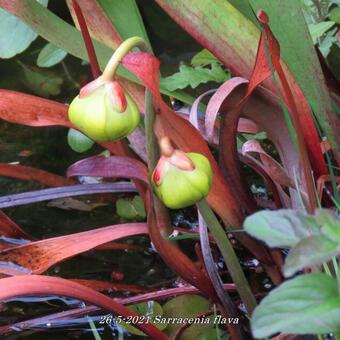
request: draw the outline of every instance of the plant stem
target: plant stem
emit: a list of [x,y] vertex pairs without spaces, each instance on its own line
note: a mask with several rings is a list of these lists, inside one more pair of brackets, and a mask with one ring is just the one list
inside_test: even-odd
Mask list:
[[135,47],[139,47],[139,48],[144,51],[149,52],[151,51],[146,43],[142,38],[138,37],[131,37],[123,42],[116,50],[110,59],[102,74],[102,78],[106,80],[112,80],[114,76],[121,61],[124,57],[131,49]]
[[77,1],[73,0],[72,3],[75,12],[79,25],[84,41],[88,55],[90,63],[91,70],[93,77],[93,78],[97,78],[100,74],[100,69],[92,41],[86,22],[81,9]]
[[216,242],[219,249],[223,257],[232,279],[236,286],[239,294],[246,307],[249,314],[251,314],[255,308],[257,303],[255,298],[251,290],[247,280],[241,267],[239,261],[231,244],[223,228],[220,224],[218,220],[213,212],[207,203],[205,199],[203,199],[196,203],[199,210]]

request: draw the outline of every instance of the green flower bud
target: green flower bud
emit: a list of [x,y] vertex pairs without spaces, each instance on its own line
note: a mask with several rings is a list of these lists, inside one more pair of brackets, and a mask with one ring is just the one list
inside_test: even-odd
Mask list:
[[97,79],[83,87],[78,96],[70,104],[68,112],[70,121],[82,132],[95,141],[114,141],[125,137],[131,133],[137,126],[140,120],[140,113],[136,104],[123,90],[117,81],[111,80],[107,80],[102,77],[98,77]]
[[211,188],[213,175],[209,160],[204,156],[198,153],[185,153],[180,150],[173,149],[168,138],[163,138],[160,144],[162,155],[152,175],[151,182],[156,194],[167,207],[173,209],[178,209],[187,207],[197,202],[207,196]]

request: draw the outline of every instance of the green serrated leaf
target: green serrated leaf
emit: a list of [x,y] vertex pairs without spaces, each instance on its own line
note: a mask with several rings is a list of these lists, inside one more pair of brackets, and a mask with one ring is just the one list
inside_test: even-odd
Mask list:
[[265,338],[280,332],[291,334],[324,334],[340,330],[340,299],[338,295],[337,284],[336,280],[326,274],[316,273],[299,276],[291,280],[287,281],[269,293],[261,302],[252,315],[251,322],[252,333],[255,338]]
[[230,78],[230,74],[224,71],[221,65],[213,64],[211,68],[197,67],[193,67],[184,65],[180,66],[179,71],[171,76],[161,79],[161,85],[169,91],[173,91],[179,89],[183,89],[189,86],[192,88],[196,88],[200,84],[210,81],[221,83],[225,81]]
[[309,30],[314,44],[316,44],[318,39],[324,34],[331,28],[334,26],[335,22],[333,21],[324,21],[326,22],[322,22],[308,25]]
[[318,224],[322,226],[321,228],[321,232],[327,237],[335,242],[336,242],[340,243],[340,220],[339,218],[333,211],[325,209],[318,209],[315,214],[315,217]]
[[[0,58],[11,58],[17,54],[22,52],[27,49],[34,40],[38,37],[37,33],[15,16],[0,8]],[[48,3],[48,0],[36,0],[46,7]]]
[[217,63],[220,61],[209,51],[210,50],[204,49],[203,50],[196,54],[191,60],[191,65],[196,66],[205,66]]
[[44,70],[34,67],[25,65],[24,63],[18,61],[18,64],[23,68],[24,84],[36,94],[42,96],[48,97],[49,96],[54,96],[59,94],[61,90],[61,86],[63,82],[63,79],[54,73],[50,71]]
[[301,240],[295,247],[291,249],[285,261],[283,270],[286,277],[292,276],[294,274],[298,271],[308,266],[319,265],[329,260],[334,256],[340,255],[340,244],[331,240],[322,234],[318,236],[314,236]]
[[43,47],[38,56],[37,63],[38,67],[50,67],[55,65],[62,61],[66,56],[67,52],[62,49],[57,47],[50,43],[48,43]]
[[141,197],[139,196],[135,196],[132,200],[128,198],[122,198],[118,199],[116,203],[116,207],[117,213],[120,217],[128,219],[144,219],[146,216],[145,208],[144,207],[144,203]]
[[313,218],[291,209],[281,209],[283,210],[271,211],[260,211],[246,218],[244,225],[245,230],[252,236],[261,240],[271,247],[293,247],[301,240],[308,237],[312,234],[319,234],[319,227]]

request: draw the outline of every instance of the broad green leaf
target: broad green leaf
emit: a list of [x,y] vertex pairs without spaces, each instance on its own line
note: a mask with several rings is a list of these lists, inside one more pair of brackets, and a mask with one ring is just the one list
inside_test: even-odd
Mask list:
[[270,20],[269,24],[280,45],[283,58],[296,78],[320,124],[323,131],[333,147],[334,152],[339,156],[340,150],[340,136],[336,131],[335,126],[338,118],[332,109],[331,100],[329,93],[321,67],[302,11],[302,2],[295,0],[248,0],[253,8],[255,13],[260,9],[265,10],[268,15]]
[[180,66],[179,71],[171,76],[161,79],[161,85],[169,91],[173,91],[179,89],[183,89],[189,86],[192,88],[196,88],[200,84],[210,81],[221,83],[225,81],[230,78],[229,74],[223,70],[222,66],[216,64],[212,64],[211,68],[197,67],[193,67],[184,65]]
[[322,226],[321,231],[325,236],[336,242],[340,243],[340,219],[333,211],[325,209],[318,209],[315,214],[316,220],[318,224]]
[[283,210],[272,211],[266,210],[258,212],[246,218],[244,225],[245,230],[252,236],[265,242],[269,247],[293,247],[301,240],[308,237],[312,234],[319,233],[319,228],[314,219],[297,211],[288,209],[281,209]]
[[57,47],[50,43],[48,43],[43,47],[38,56],[37,63],[38,67],[50,67],[55,65],[62,61],[66,56],[67,52],[62,49]]
[[141,197],[139,196],[135,196],[132,200],[127,198],[122,198],[118,199],[116,203],[116,207],[117,213],[120,217],[128,219],[144,219],[146,216],[146,214],[143,201]]
[[68,132],[67,139],[68,143],[72,150],[73,150],[80,153],[88,151],[94,144],[94,142],[82,133],[79,131],[71,128]]
[[148,36],[145,29],[144,24],[137,5],[135,0],[98,0],[100,5],[119,33],[124,40],[132,36],[139,36],[143,38],[151,47]]
[[[156,326],[158,329],[163,330],[168,325],[165,323],[158,323],[155,321],[155,317],[161,317],[163,313],[162,306],[158,302],[154,301],[145,302],[131,305],[128,306],[128,309],[134,312],[140,316],[144,316],[145,317],[144,321],[148,320],[148,322]],[[132,326],[132,322],[122,321],[119,324],[129,332],[133,334],[143,336],[147,336],[143,332],[136,328]],[[141,322],[142,318],[137,318],[136,322]],[[133,317],[131,320],[133,321]]]
[[36,94],[42,96],[48,97],[49,96],[54,96],[59,94],[61,90],[61,86],[63,82],[63,79],[54,73],[50,71],[44,70],[34,67],[28,66],[22,63],[23,62],[18,62],[23,69],[23,76],[24,84],[29,88]]
[[326,274],[316,273],[306,275],[302,275],[287,281],[269,293],[261,302],[252,315],[251,322],[252,333],[255,338],[265,338],[280,332],[292,334],[324,334],[340,330],[340,298],[338,293],[336,280]]
[[[17,54],[22,52],[27,49],[32,42],[37,38],[38,34],[35,32],[28,26],[15,16],[0,8],[0,58],[11,58]],[[36,0],[46,7],[48,3],[48,0]]]
[[[194,317],[208,311],[210,306],[209,301],[202,297],[197,295],[183,295],[174,298],[170,300],[165,304],[163,306],[163,318],[177,318]],[[176,323],[169,323],[165,331],[165,333],[170,337],[174,335],[177,329],[184,325]]]
[[319,265],[329,260],[334,256],[340,254],[340,243],[335,242],[327,238],[326,236],[321,235],[319,236],[314,236],[301,240],[295,247],[291,249],[285,261],[283,270],[286,277],[292,276],[294,274],[298,271],[306,267],[315,265]]
[[205,66],[217,63],[219,62],[217,58],[208,50],[207,49],[203,49],[203,50],[196,54],[191,60],[191,65],[196,66]]
[[330,20],[336,22],[338,24],[340,24],[340,7],[336,7],[332,9],[330,13]]
[[319,38],[323,36],[323,34],[327,32],[328,30],[334,26],[335,22],[331,21],[324,21],[326,22],[322,22],[308,25],[309,30],[314,44],[316,44]]

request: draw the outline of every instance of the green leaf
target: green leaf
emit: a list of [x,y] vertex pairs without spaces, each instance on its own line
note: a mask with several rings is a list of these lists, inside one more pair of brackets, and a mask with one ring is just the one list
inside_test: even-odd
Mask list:
[[255,338],[262,338],[270,336],[280,332],[292,334],[324,334],[340,330],[340,299],[338,295],[337,284],[336,280],[326,274],[316,273],[299,276],[291,280],[287,281],[269,293],[261,302],[252,315],[251,322],[252,333]]
[[330,239],[336,242],[340,243],[340,219],[333,211],[325,209],[317,209],[316,214],[315,212],[315,217],[318,224],[322,226],[321,231],[322,233]]
[[[214,324],[214,320],[215,318],[213,315],[208,317],[208,316],[203,318],[204,322],[196,324],[194,324],[189,327],[181,334],[180,339],[183,340],[199,340],[218,339],[216,336],[216,328],[217,324]],[[226,334],[222,335],[219,340],[226,340],[231,338]],[[220,328],[219,330],[220,334],[223,332]]]
[[71,128],[68,132],[67,139],[68,143],[72,150],[76,152],[81,153],[88,151],[94,145],[94,141],[89,138],[79,131]]
[[119,33],[124,40],[130,37],[135,36],[139,36],[143,38],[151,47],[148,36],[145,29],[144,24],[137,5],[135,0],[98,0],[100,5]]
[[132,200],[127,198],[121,198],[117,200],[116,205],[117,214],[121,217],[127,219],[144,219],[146,216],[145,208],[144,207],[144,203],[141,197],[139,196],[135,196]]
[[[165,323],[155,323],[155,317],[162,316],[163,312],[162,306],[158,302],[154,301],[145,302],[131,305],[128,306],[128,309],[134,312],[140,316],[144,316],[148,318],[149,322],[158,328],[158,329],[162,330],[168,325]],[[120,325],[124,328],[129,332],[133,334],[143,336],[147,336],[143,332],[136,328],[131,325],[131,322],[128,323],[124,321],[120,321]],[[143,320],[141,319],[136,320],[139,322],[138,320]]]
[[212,68],[194,67],[184,65],[180,66],[179,71],[171,76],[161,79],[161,86],[162,86],[169,91],[173,91],[179,89],[183,89],[189,86],[192,88],[196,88],[199,84],[205,83],[209,81],[213,81],[219,83],[223,82],[230,78],[229,74],[223,70],[222,65],[214,64],[210,66]]
[[308,237],[312,234],[319,234],[319,228],[314,219],[297,211],[288,209],[281,209],[283,210],[271,211],[266,210],[258,212],[246,218],[244,225],[245,230],[252,236],[261,240],[271,247],[293,247],[301,240]]
[[198,53],[193,57],[191,61],[191,65],[196,66],[205,66],[217,63],[220,61],[209,51],[210,50],[204,49]]
[[67,52],[62,49],[57,47],[50,43],[48,43],[43,47],[38,56],[37,63],[38,67],[50,67],[55,65],[62,61],[66,56]]
[[314,236],[301,240],[295,247],[291,249],[285,261],[283,270],[286,277],[292,276],[294,274],[298,271],[308,266],[319,265],[329,260],[334,256],[340,254],[340,243],[335,242],[322,235]]
[[326,22],[322,22],[308,25],[309,30],[312,37],[313,43],[316,44],[318,39],[331,28],[334,26],[335,22],[331,21],[324,21]]
[[39,68],[28,66],[18,61],[18,63],[23,69],[24,80],[24,84],[36,94],[45,97],[58,95],[60,93],[63,80],[61,77],[57,76],[53,72],[39,69]]
[[336,22],[338,24],[340,24],[340,7],[336,7],[332,9],[330,13],[330,20]]
[[[165,304],[163,306],[163,318],[179,318],[194,317],[208,311],[210,306],[209,301],[202,297],[197,295],[183,295],[174,298],[170,300]],[[174,335],[177,329],[184,325],[177,323],[169,323],[165,331],[165,332],[170,338]]]
[[[36,33],[28,26],[15,16],[0,8],[0,58],[11,58],[17,54],[22,52],[27,49],[32,42],[37,38],[38,34]],[[46,7],[48,3],[48,0],[36,0]]]

